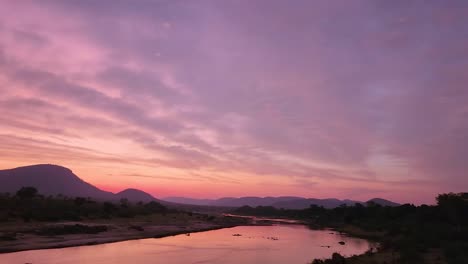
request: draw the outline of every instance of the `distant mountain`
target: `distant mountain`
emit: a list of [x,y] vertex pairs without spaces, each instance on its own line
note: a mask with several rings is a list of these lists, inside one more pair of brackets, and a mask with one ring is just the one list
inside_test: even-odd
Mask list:
[[370,200],[365,203],[370,203],[370,202],[383,206],[392,206],[390,207],[400,206],[401,204],[390,201],[385,199],[379,198],[374,198]]
[[31,186],[36,188],[40,194],[47,195],[57,195],[61,194],[65,196],[74,197],[89,197],[100,200],[118,200],[122,198],[126,198],[130,201],[136,202],[141,201],[146,202],[157,199],[152,196],[142,191],[134,189],[127,189],[116,194],[102,190],[82,180],[69,169],[61,166],[46,164],[35,165],[15,168],[14,169],[0,170],[0,193],[14,193],[22,187]]
[[133,189],[129,188],[129,189],[124,190],[114,195],[116,196],[121,199],[121,198],[125,198],[129,200],[130,201],[141,201],[146,203],[151,201],[155,201],[156,199],[151,195],[143,191],[137,189]]
[[245,205],[254,206],[252,207],[261,206],[271,206],[276,203],[279,202],[287,201],[297,199],[301,197],[284,196],[280,196],[282,197],[250,197],[230,198],[232,197],[218,199],[211,205],[222,206],[239,207]]
[[162,199],[164,201],[181,204],[196,205],[211,205],[217,200],[211,199],[200,199],[181,197],[166,197]]
[[325,208],[335,208],[340,206],[344,204],[344,205],[351,206],[361,202],[349,200],[348,199],[342,200],[332,198],[328,199],[318,199],[310,198],[308,199],[304,198],[300,198],[302,199],[297,199],[293,200],[277,202],[271,205],[277,208],[294,209],[303,209],[308,208],[312,205],[322,206]]
[[238,198],[230,197],[226,197],[218,199],[200,199],[181,197],[168,197],[162,198],[162,200],[170,202],[183,204],[202,205],[216,206],[227,207],[239,207],[244,205],[255,206],[269,206],[277,202],[293,200],[296,199],[300,199],[300,197],[287,196],[279,197],[242,197]]
[[[341,200],[333,198],[325,199],[319,199],[288,196],[283,196],[279,197],[242,197],[238,198],[228,197],[217,199],[197,199],[181,197],[170,197],[162,198],[162,200],[175,203],[210,206],[231,207],[239,207],[247,205],[252,207],[263,206],[272,206],[277,208],[292,209],[303,209],[308,208],[312,205],[322,206],[325,208],[335,208],[344,205],[351,206],[358,203],[366,205],[366,202],[355,201],[347,199]],[[399,204],[379,198],[375,198],[369,201],[385,206],[398,206]]]

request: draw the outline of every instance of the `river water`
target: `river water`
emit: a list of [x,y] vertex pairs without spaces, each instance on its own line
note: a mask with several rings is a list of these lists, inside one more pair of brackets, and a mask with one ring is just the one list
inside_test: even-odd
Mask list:
[[[242,226],[190,234],[154,239],[144,239],[97,245],[56,249],[34,250],[12,253],[0,254],[0,263],[17,264],[31,263],[36,264],[139,264],[146,263],[183,264],[211,264],[215,263],[230,264],[265,264],[302,264],[309,263],[315,258],[329,258],[334,251],[344,255],[362,254],[374,245],[366,240],[344,236],[328,230],[313,230],[301,225],[274,225],[272,226]],[[340,245],[339,241],[344,241],[345,245]]]

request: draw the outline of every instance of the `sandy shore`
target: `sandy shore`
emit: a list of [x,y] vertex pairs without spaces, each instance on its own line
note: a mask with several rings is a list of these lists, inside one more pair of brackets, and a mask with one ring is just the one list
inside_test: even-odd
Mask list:
[[[176,220],[162,223],[159,221],[134,221],[130,220],[124,221],[108,221],[111,223],[106,223],[102,221],[88,222],[45,223],[24,225],[11,225],[6,227],[2,227],[0,231],[4,234],[13,232],[15,235],[15,239],[10,241],[0,241],[0,253],[7,253],[27,250],[57,248],[88,245],[92,245],[137,239],[152,238],[159,238],[169,236],[226,228],[246,224],[241,222],[220,220],[216,221],[209,221],[190,219],[181,222]],[[41,235],[37,234],[37,230],[51,226],[56,227],[65,225],[107,226],[107,231],[101,232],[94,234],[73,234],[51,235]]]

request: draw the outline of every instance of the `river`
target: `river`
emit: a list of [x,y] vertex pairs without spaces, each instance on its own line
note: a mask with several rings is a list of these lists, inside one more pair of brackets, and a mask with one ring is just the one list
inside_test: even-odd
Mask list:
[[[315,258],[329,258],[334,251],[347,256],[355,254],[362,254],[374,245],[366,240],[341,235],[331,230],[312,230],[302,225],[273,225],[271,226],[242,226],[169,237],[154,239],[144,239],[97,245],[54,249],[34,250],[12,253],[0,254],[0,263],[17,264],[31,263],[36,264],[127,264],[159,263],[170,264],[212,264],[216,263],[231,264],[241,263],[246,264],[262,263],[277,264],[302,264],[309,263]],[[340,240],[346,243],[343,245],[339,244]]]

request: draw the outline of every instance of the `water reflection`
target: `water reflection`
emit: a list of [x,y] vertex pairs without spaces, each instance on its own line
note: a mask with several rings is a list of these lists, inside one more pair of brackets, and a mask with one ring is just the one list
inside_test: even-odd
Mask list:
[[[181,235],[157,239],[145,239],[98,245],[57,249],[37,250],[5,254],[0,254],[0,263],[67,264],[78,264],[91,263],[98,264],[157,263],[180,264],[224,263],[228,264],[241,263],[308,263],[314,258],[321,258],[330,257],[333,252],[338,252],[344,255],[360,254],[366,251],[371,245],[365,240],[347,237],[326,230],[322,231],[311,230],[304,226],[298,225],[276,225],[272,226],[244,226],[197,233],[193,233],[189,236]],[[344,241],[346,245],[340,245],[339,241]]]

